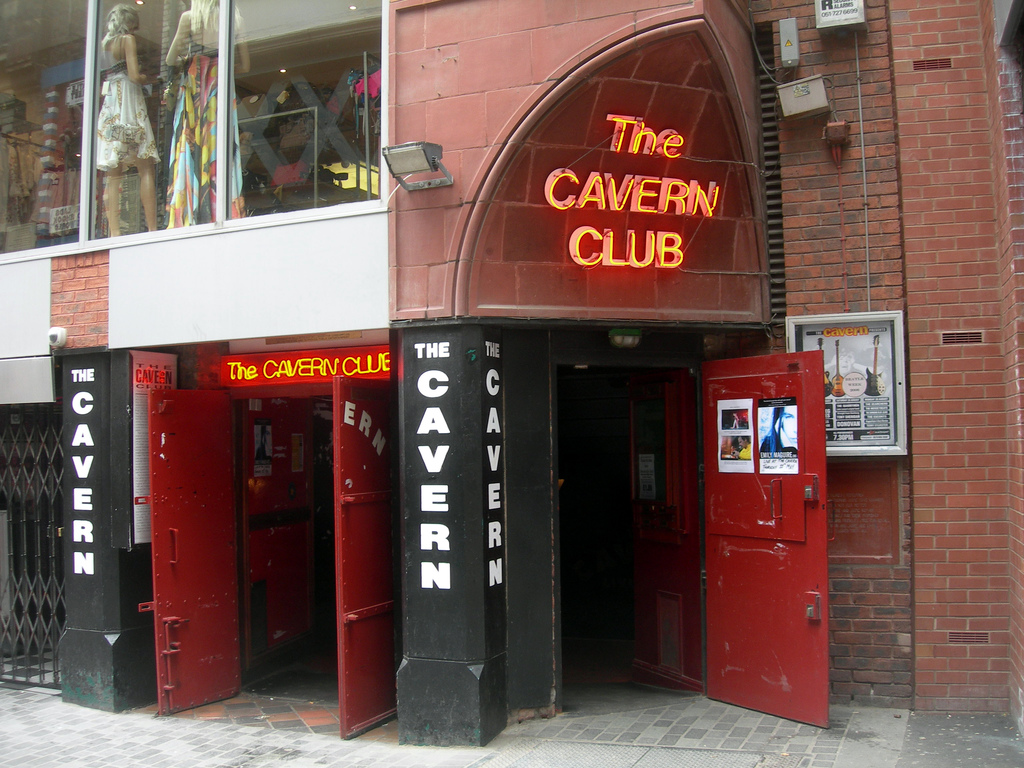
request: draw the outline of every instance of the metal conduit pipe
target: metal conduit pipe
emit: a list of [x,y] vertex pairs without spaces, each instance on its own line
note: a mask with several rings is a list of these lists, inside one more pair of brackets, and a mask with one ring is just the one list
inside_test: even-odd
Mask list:
[[867,311],[871,312],[871,284],[869,224],[868,215],[869,210],[867,192],[866,163],[864,131],[864,117],[862,99],[862,80],[859,55],[859,32],[855,30],[855,48],[857,92],[862,174],[862,186],[864,217],[864,244],[865,250]]

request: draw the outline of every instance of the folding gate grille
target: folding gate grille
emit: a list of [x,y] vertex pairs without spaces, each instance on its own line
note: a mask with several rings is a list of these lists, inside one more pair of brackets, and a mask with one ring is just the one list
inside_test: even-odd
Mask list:
[[65,618],[63,587],[63,561],[59,535],[62,522],[62,492],[61,409],[59,404],[0,406],[0,680],[12,681],[57,687],[60,681],[57,649]]

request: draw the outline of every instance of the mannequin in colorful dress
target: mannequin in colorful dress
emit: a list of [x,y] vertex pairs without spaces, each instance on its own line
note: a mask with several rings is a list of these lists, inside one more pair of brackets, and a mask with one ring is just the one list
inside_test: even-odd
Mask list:
[[142,88],[155,80],[140,72],[135,34],[139,27],[139,18],[135,8],[126,4],[119,4],[108,13],[106,32],[101,44],[105,60],[102,88],[103,98],[98,121],[97,167],[106,173],[104,200],[110,237],[120,235],[121,181],[126,168],[135,165],[139,176],[141,201],[148,231],[156,230],[155,166],[159,158]]
[[[178,86],[172,125],[172,138],[167,199],[168,228],[212,222],[215,216],[216,200],[217,129],[219,0],[193,0],[192,9],[181,14],[178,26],[167,53],[166,62],[170,67],[180,63],[183,68]],[[243,201],[240,195],[241,183],[241,168],[237,155],[229,171],[229,183],[232,202],[230,217],[235,218],[243,216]],[[246,72],[249,66],[248,52],[243,42],[235,45],[236,57],[235,72]],[[232,126],[236,135],[232,145],[234,154],[238,154],[237,123],[232,118]],[[241,25],[236,13],[236,28]]]

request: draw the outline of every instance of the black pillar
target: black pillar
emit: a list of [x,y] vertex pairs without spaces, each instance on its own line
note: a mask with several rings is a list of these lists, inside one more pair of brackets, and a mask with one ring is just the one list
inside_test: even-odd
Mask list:
[[[128,549],[115,543],[127,537],[115,522],[122,516],[115,513],[115,498],[123,491],[124,466],[130,466],[130,438],[129,377],[127,353],[68,354],[63,361],[63,478],[64,500],[63,539],[65,570],[66,629],[58,647],[63,700],[107,711],[121,711],[155,701],[155,649],[151,615],[139,615],[138,604],[152,599],[149,546]],[[131,507],[123,499],[118,507]]]
[[556,706],[555,693],[561,686],[559,631],[556,626],[558,594],[553,577],[558,533],[556,524],[557,482],[551,475],[555,467],[552,416],[556,411],[548,330],[504,329],[502,350],[506,412],[513,415],[506,422],[507,510],[511,522],[506,539],[508,610],[508,690],[510,711],[529,710],[543,714],[551,713]]
[[500,331],[475,325],[432,325],[402,329],[398,335],[399,421],[402,555],[403,657],[397,676],[399,737],[402,743],[445,745],[484,745],[504,729],[508,719],[506,649],[504,425]]

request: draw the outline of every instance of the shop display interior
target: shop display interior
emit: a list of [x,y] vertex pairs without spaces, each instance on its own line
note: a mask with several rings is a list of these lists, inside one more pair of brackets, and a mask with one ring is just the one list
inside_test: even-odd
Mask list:
[[[344,15],[341,9],[333,20],[297,18],[292,8],[262,0],[238,3],[245,14],[243,39],[249,66],[236,64],[230,178],[232,199],[240,202],[230,215],[250,217],[376,199],[378,195],[381,122],[381,24],[379,7]],[[16,3],[10,14],[10,35],[0,35],[0,52],[6,64],[0,75],[0,253],[78,241],[80,206],[83,136],[95,127],[84,118],[85,2],[60,1],[68,7],[60,29],[36,4]],[[175,90],[182,76],[181,68],[167,66],[164,59],[183,4],[169,1],[138,6],[139,27],[135,34],[139,70],[151,81],[143,86],[143,98],[160,157],[156,164],[156,229],[163,229],[174,223],[166,208],[175,125]],[[108,237],[112,231],[106,205],[119,206],[120,235],[136,233],[148,228],[140,200],[140,176],[130,164],[121,175],[110,176],[120,191],[110,199],[104,194],[107,174],[96,172],[93,182],[92,237]],[[212,160],[197,159],[196,174],[210,173]],[[102,15],[114,4],[103,4]]]
[[[243,196],[247,216],[320,207],[377,198],[381,121],[381,69],[378,26],[372,29],[348,31],[340,41],[336,35],[324,40],[301,38],[291,44],[307,62],[311,57],[316,63],[298,63],[294,66],[281,66],[281,40],[264,52],[256,43],[250,47],[254,69],[236,77],[237,112]],[[319,60],[319,46],[325,49],[322,55],[332,57]]]

